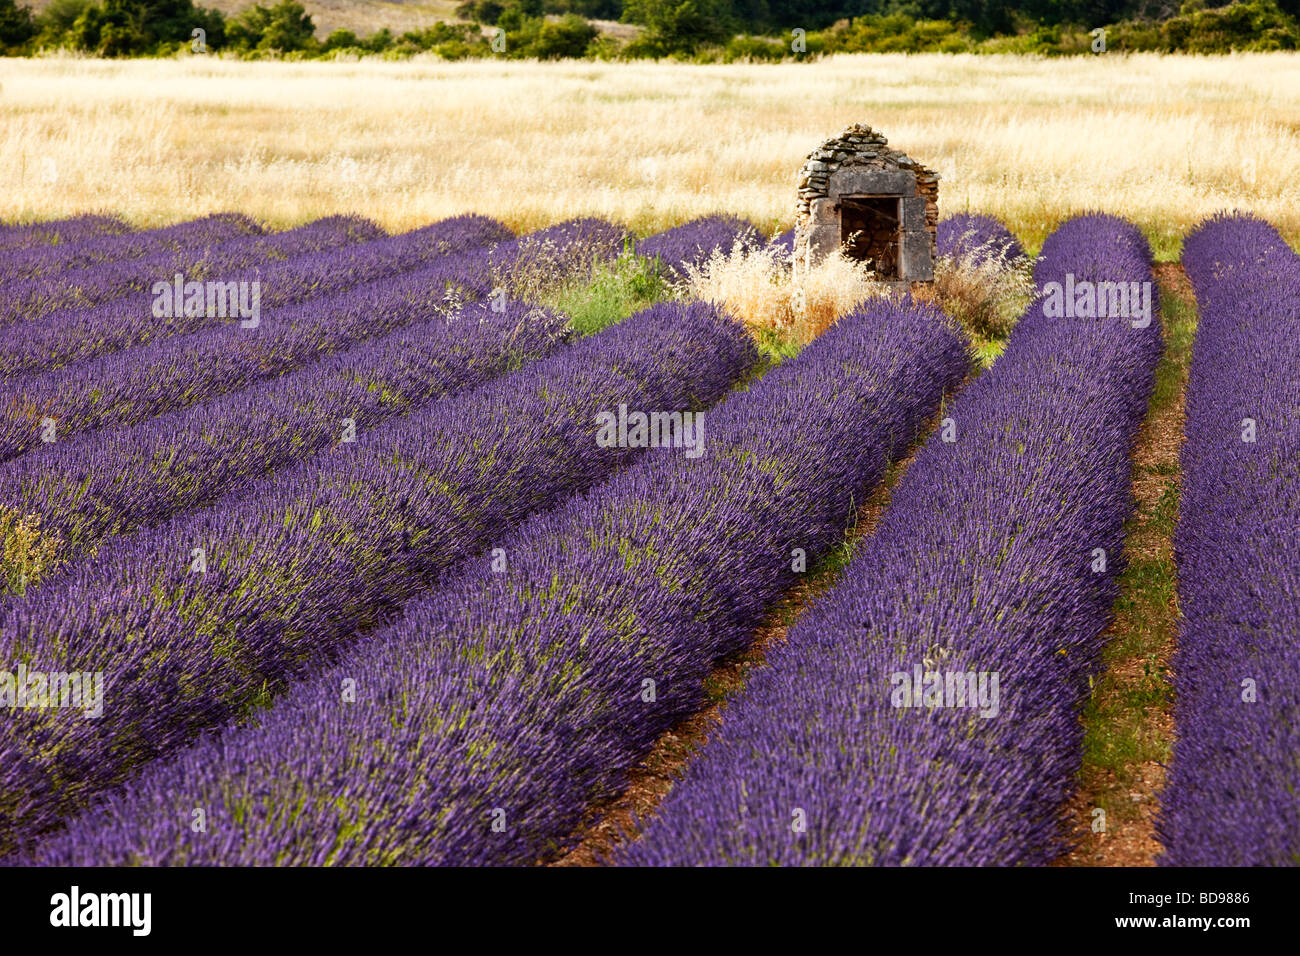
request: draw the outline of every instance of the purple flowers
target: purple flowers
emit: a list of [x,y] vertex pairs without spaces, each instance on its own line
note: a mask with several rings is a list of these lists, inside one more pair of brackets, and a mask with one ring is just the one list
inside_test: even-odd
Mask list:
[[416,316],[408,326],[297,370],[206,403],[150,419],[130,427],[102,429],[32,451],[0,466],[0,505],[19,515],[39,515],[42,530],[59,534],[63,561],[101,544],[105,539],[215,500],[238,483],[343,442],[345,419],[360,433],[456,390],[474,385],[549,353],[566,334],[564,317],[509,301],[497,312],[478,302],[445,316],[410,297],[396,294],[370,303],[373,309]]
[[965,213],[943,219],[938,223],[936,239],[938,255],[961,259],[973,258],[977,263],[993,259],[1007,261],[1018,259],[1025,255],[1025,251],[1017,238],[997,219],[989,215]]
[[[678,278],[717,250],[786,248],[741,219],[713,215],[631,244],[622,226],[580,218],[519,238],[489,218],[466,215],[395,237],[347,216],[272,235],[242,216],[219,216],[143,233],[103,216],[0,229],[0,517],[40,522],[40,577],[34,585],[5,531],[7,596],[0,597],[0,670],[94,676],[103,695],[83,708],[0,706],[0,857],[15,864],[525,865],[556,860],[581,841],[663,735],[708,704],[713,669],[750,643],[782,597],[839,544],[870,492],[929,424],[935,425],[837,582],[767,652],[638,837],[607,862],[625,865],[1046,865],[1068,850],[1065,822],[1082,757],[1082,721],[1122,571],[1135,442],[1163,346],[1149,244],[1130,222],[1092,213],[1062,224],[1033,263],[1035,297],[990,369],[971,381],[970,343],[950,318],[911,297],[872,299],[758,378],[759,354],[745,329],[711,304],[660,304],[580,340],[563,315],[529,304],[543,291],[581,292],[592,265],[632,249]],[[1167,865],[1287,865],[1300,859],[1300,401],[1300,258],[1265,221],[1224,214],[1188,234],[1183,260],[1201,311],[1190,379],[1176,544],[1182,629],[1174,662],[1176,740],[1157,829]],[[981,266],[952,272],[977,291],[1024,248],[995,218],[962,214],[939,223],[939,252]],[[150,310],[154,281],[259,283],[262,318]]]
[[93,239],[126,234],[132,230],[128,225],[117,217],[98,215],[83,215],[56,220],[0,226],[0,250],[11,252],[41,247],[67,246]]
[[[37,314],[80,301],[77,297],[83,285],[93,289],[97,278],[96,267],[161,255],[189,255],[236,238],[263,235],[265,231],[248,217],[235,214],[219,214],[160,229],[122,235],[90,236],[79,242],[49,246],[31,246],[6,254],[0,265],[1,323]],[[52,277],[50,282],[33,281],[41,277]],[[43,299],[39,293],[42,289],[48,293]]]
[[[854,507],[969,367],[963,340],[938,313],[925,306],[875,304],[841,320],[828,334],[706,416],[705,454],[695,459],[675,448],[651,451],[630,469],[559,508],[491,540],[494,549],[443,580],[436,592],[409,605],[399,621],[290,694],[249,730],[231,730],[162,765],[37,849],[43,863],[529,863],[567,847],[591,803],[617,792],[627,769],[679,716],[700,705],[710,662],[745,642],[771,602],[798,578],[796,548],[814,559],[838,541]],[[523,460],[530,486],[543,459],[573,460],[575,476],[609,471],[614,449],[596,449],[588,394],[613,408],[614,394],[592,386],[553,388],[574,410],[573,425],[545,441],[533,433],[509,439],[513,455],[492,455],[504,464]],[[709,308],[684,309],[681,349],[690,346],[698,366],[743,344],[727,333],[715,344],[694,342],[730,327]],[[631,373],[632,361],[661,351],[634,318],[594,338]],[[458,520],[469,521],[485,492],[456,481]],[[205,806],[209,832],[193,834],[176,808]],[[631,407],[681,408],[681,397],[663,396]],[[697,399],[718,393],[697,387]]]
[[[888,509],[832,591],[812,606],[724,712],[723,722],[623,860],[640,864],[742,864],[995,865],[1047,863],[1062,850],[1060,818],[1081,758],[1080,715],[1116,591],[1123,523],[1129,511],[1130,447],[1145,411],[1161,346],[1158,321],[1137,328],[1127,318],[1048,318],[1035,306],[1018,323],[1000,360],[956,399],[893,493]],[[1074,274],[1118,282],[1151,281],[1146,245],[1134,227],[1108,217],[1090,215],[1064,224],[1045,244],[1038,272],[1039,287]]]
[[[592,483],[626,462],[634,450],[602,448],[595,442],[596,414],[611,407],[692,409],[714,402],[757,358],[742,328],[709,306],[658,306],[515,373],[355,437],[356,441],[262,479],[208,508],[110,542],[57,583],[0,610],[0,660],[23,660],[31,670],[104,672],[104,716],[90,721],[57,711],[22,711],[0,725],[0,846],[41,831],[145,762],[188,742],[199,731],[239,718],[309,669],[326,661],[399,602],[433,583],[440,571],[496,541],[526,516]],[[507,315],[497,329],[505,335],[513,328]]]
[[[146,260],[96,268],[95,282],[82,284],[80,278],[63,274],[45,279],[41,300],[75,299],[78,304],[41,316],[40,322],[18,321],[0,329],[0,376],[54,368],[85,358],[238,319],[229,294],[222,294],[219,315],[186,310],[182,301],[159,316],[152,287],[157,283],[169,291],[178,274],[185,283],[210,281],[224,285],[237,273],[270,262],[310,257],[382,234],[372,223],[349,217],[332,217],[286,233],[230,240],[210,249],[185,250]],[[9,289],[5,307],[32,318],[41,310],[25,300],[25,290]],[[286,301],[272,282],[265,305],[275,305]],[[110,298],[95,307],[86,304]],[[260,284],[256,301],[262,305]]]
[[747,221],[733,216],[715,215],[700,218],[638,241],[636,245],[636,254],[649,258],[657,258],[664,273],[670,276],[681,275],[687,266],[698,267],[716,250],[727,254],[737,242],[747,245],[757,245],[759,237],[756,227]]
[[1188,387],[1179,518],[1174,538],[1182,622],[1173,664],[1175,744],[1156,832],[1165,848],[1161,863],[1185,866],[1295,865],[1300,859],[1300,503],[1300,358],[1295,345],[1300,328],[1300,259],[1269,224],[1253,217],[1234,215],[1209,219],[1185,238],[1182,260],[1197,295],[1199,320]]
[[[413,240],[424,256],[438,249],[464,250],[445,255],[414,271],[357,285],[337,293],[277,309],[250,329],[234,319],[193,334],[178,336],[79,362],[51,372],[18,376],[6,383],[8,395],[0,403],[0,462],[44,443],[43,426],[52,421],[56,441],[110,423],[120,426],[207,401],[420,320],[456,309],[460,299],[476,299],[487,292],[487,248],[473,245],[492,233],[479,223],[451,220],[428,229],[438,232]],[[301,295],[311,294],[315,285],[305,281],[296,287]]]

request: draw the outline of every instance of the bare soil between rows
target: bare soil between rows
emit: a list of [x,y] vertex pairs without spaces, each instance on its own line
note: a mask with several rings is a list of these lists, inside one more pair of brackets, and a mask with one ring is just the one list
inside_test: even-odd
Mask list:
[[[1116,867],[1153,866],[1161,849],[1154,830],[1167,769],[1161,760],[1146,758],[1126,761],[1119,771],[1084,762],[1079,788],[1066,809],[1065,821],[1074,849],[1058,861],[1058,865]],[[1167,687],[1179,620],[1176,589],[1164,607],[1144,607],[1140,600],[1118,600],[1116,617],[1104,635],[1106,646],[1115,650],[1095,686],[1101,712],[1127,722],[1126,732],[1146,745],[1147,750],[1162,749],[1167,753],[1174,737],[1172,702],[1167,691],[1156,703],[1126,704],[1124,698],[1146,700],[1154,681]],[[1174,567],[1171,529],[1157,526],[1153,519],[1168,487],[1179,488],[1178,456],[1183,436],[1187,355],[1173,355],[1175,329],[1167,316],[1164,329],[1167,358],[1178,366],[1178,394],[1172,401],[1154,409],[1141,429],[1133,451],[1133,494],[1136,506],[1124,546],[1128,564]],[[1160,289],[1194,302],[1193,290],[1180,264],[1160,263],[1154,268]],[[1094,831],[1093,810],[1099,807],[1106,809],[1105,830]]]

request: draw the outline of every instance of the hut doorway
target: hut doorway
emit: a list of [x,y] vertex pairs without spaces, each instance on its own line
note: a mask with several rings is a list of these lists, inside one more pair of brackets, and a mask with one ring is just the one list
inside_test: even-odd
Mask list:
[[856,260],[869,262],[879,279],[892,280],[898,279],[899,248],[902,232],[901,196],[842,196],[838,205],[842,248],[847,256]]

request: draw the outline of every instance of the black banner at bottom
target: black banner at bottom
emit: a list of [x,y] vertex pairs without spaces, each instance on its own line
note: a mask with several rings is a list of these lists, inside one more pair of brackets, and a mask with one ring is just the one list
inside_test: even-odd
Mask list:
[[1296,892],[1293,869],[910,869],[804,872],[534,869],[472,870],[178,869],[0,869],[0,904],[10,939],[44,935],[112,939],[121,943],[322,942],[335,946],[351,938],[375,943],[377,935],[470,929],[488,933],[496,944],[516,933],[533,945],[560,929],[613,942],[658,936],[662,942],[714,932],[734,945],[736,938],[765,937],[778,926],[814,945],[849,933],[863,941],[877,938],[874,931],[953,935],[953,940],[1041,942],[1045,920],[1057,937],[1182,937],[1193,932],[1230,946],[1255,929],[1282,931],[1288,921],[1281,914]]

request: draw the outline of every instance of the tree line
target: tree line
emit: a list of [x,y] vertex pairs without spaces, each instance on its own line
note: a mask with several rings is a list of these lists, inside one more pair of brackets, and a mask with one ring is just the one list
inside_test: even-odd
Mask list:
[[[1246,0],[1219,7],[1195,0],[1023,0],[1014,4],[995,0],[471,0],[456,8],[462,21],[396,34],[386,28],[364,37],[339,29],[320,40],[311,17],[297,0],[280,0],[272,6],[252,5],[231,17],[185,0],[54,0],[39,14],[13,0],[0,0],[0,53],[13,56],[66,48],[104,57],[169,56],[183,52],[305,58],[356,55],[405,56],[429,52],[447,59],[496,56],[519,58],[674,58],[709,62],[796,59],[841,52],[995,52],[1065,54],[1118,50],[1208,53],[1232,51],[1300,49],[1300,0]],[[594,26],[592,21],[619,21],[638,26],[634,39],[618,39]]]

